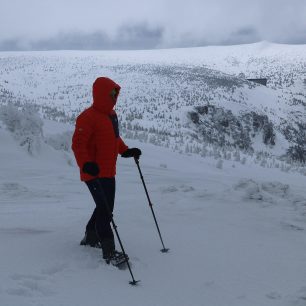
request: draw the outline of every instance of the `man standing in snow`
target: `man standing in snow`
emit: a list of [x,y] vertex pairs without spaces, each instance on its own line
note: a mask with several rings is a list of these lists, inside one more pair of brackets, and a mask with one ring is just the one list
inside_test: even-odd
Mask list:
[[85,236],[81,242],[81,245],[89,245],[93,247],[102,247],[103,257],[107,263],[123,254],[115,250],[114,235],[110,224],[111,220],[110,212],[113,213],[115,194],[115,180],[117,156],[119,153],[123,157],[133,157],[139,159],[141,154],[141,150],[137,148],[128,148],[119,135],[118,121],[116,113],[113,109],[116,103],[120,90],[120,86],[110,79],[105,77],[98,77],[93,85],[93,102],[92,106],[85,110],[77,117],[75,129],[72,140],[72,149],[79,167],[81,180],[86,183],[95,202],[96,207],[86,227]]

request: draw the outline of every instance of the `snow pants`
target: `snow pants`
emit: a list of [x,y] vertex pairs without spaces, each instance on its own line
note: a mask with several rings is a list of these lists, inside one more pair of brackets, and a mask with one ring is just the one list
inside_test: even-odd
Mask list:
[[111,226],[111,218],[110,213],[113,214],[115,195],[115,177],[111,178],[100,178],[91,180],[85,182],[88,187],[96,205],[92,215],[86,227],[86,231],[96,231],[99,238],[100,242],[107,241],[114,241],[114,237],[113,232]]

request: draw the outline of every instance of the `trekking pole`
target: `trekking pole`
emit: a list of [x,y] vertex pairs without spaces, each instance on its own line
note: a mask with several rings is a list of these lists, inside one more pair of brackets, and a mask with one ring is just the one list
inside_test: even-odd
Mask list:
[[106,196],[99,180],[100,179],[95,180],[97,181],[99,188],[99,190],[104,201],[105,205],[105,207],[109,216],[111,219],[112,227],[113,227],[120,245],[121,249],[128,267],[130,274],[132,278],[132,281],[129,282],[129,284],[134,285],[138,285],[136,284],[140,281],[138,279],[137,282],[134,278],[129,262],[125,251],[121,240],[117,229],[117,225],[116,225],[112,214],[110,210]]
[[161,234],[156,218],[153,208],[153,205],[151,201],[146,187],[142,173],[140,167],[139,163],[139,159],[134,157],[135,162],[139,171],[140,176],[144,187],[145,191],[153,217],[157,228],[158,232],[163,248],[162,250],[161,248],[161,252],[165,253],[169,251],[169,249],[167,248],[165,248],[163,240]]

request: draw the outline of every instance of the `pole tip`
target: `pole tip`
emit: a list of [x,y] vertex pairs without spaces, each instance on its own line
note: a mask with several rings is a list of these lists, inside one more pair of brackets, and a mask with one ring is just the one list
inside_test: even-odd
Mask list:
[[129,284],[135,286],[136,286],[139,281],[140,283],[140,280],[135,281],[137,280],[132,280],[134,281],[130,281]]
[[169,250],[169,248],[164,248],[160,250],[162,253],[167,253]]

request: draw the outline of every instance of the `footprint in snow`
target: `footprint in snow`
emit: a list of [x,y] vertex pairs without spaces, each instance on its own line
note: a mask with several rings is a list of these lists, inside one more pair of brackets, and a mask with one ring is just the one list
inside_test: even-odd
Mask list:
[[66,263],[61,263],[42,269],[41,271],[43,275],[51,276],[63,271],[68,267],[68,264]]
[[305,306],[306,304],[306,287],[302,287],[297,293],[297,297],[293,298],[294,302],[294,304],[292,305],[299,306]]
[[41,198],[54,200],[55,199],[60,200],[58,199],[62,199],[62,195],[58,194],[54,194],[54,192],[49,190],[31,190],[25,186],[22,185],[16,182],[6,182],[1,184],[0,185],[0,194],[10,199],[17,199],[22,198],[23,200],[26,199]]
[[184,185],[184,184],[180,186],[180,190],[184,192],[191,192],[195,190],[192,186]]
[[187,193],[185,192],[190,192],[195,191],[194,187],[187,185],[183,184],[179,186],[178,187],[173,185],[168,186],[164,187],[161,188],[162,193],[167,193],[182,192]]
[[174,186],[169,186],[165,187],[162,187],[161,189],[162,193],[173,193],[178,191],[178,188]]
[[55,294],[55,292],[48,287],[47,278],[39,275],[34,275],[28,274],[30,275],[22,274],[14,274],[11,278],[12,280],[16,282],[16,284],[14,288],[10,288],[5,291],[10,295],[16,296],[31,297],[39,295],[39,296],[44,297],[51,296]]
[[5,182],[0,185],[0,191],[2,195],[5,195],[11,197],[17,197],[24,196],[30,193],[27,187],[24,186],[16,182]]
[[303,231],[306,229],[303,227],[295,224],[284,222],[281,223],[282,228],[296,231]]
[[276,292],[271,292],[267,294],[266,293],[266,297],[272,300],[280,300],[282,298],[280,293]]
[[14,286],[6,290],[7,294],[15,296],[30,297],[37,296],[46,297],[51,296],[56,294],[56,292],[49,288],[52,281],[52,276],[65,270],[69,265],[64,263],[59,263],[41,270],[41,274],[15,274],[10,277],[13,282],[14,280]]

